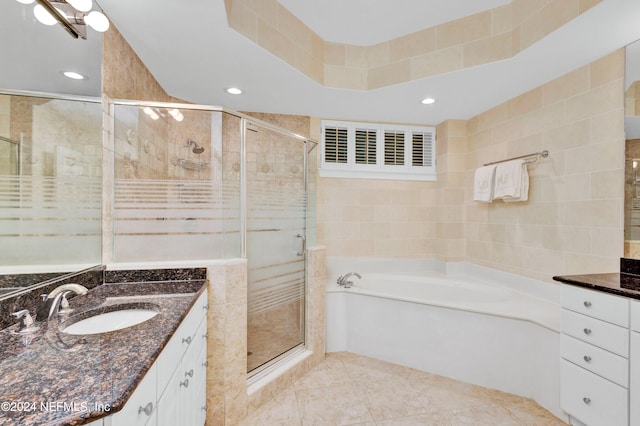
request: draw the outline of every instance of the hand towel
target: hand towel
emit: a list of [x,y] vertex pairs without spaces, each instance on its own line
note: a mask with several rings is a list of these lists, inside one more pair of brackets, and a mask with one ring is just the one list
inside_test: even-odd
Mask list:
[[529,182],[528,174],[524,160],[512,160],[497,165],[496,170],[494,194],[494,199],[502,199],[506,201],[526,201],[528,198],[528,188]]
[[476,170],[474,178],[474,201],[477,201],[490,203],[493,199],[494,184],[496,165],[491,165],[487,166],[481,167]]
[[527,167],[525,162],[522,166],[522,181],[521,186],[520,197],[516,198],[512,197],[504,197],[503,200],[505,202],[514,202],[527,201],[528,199],[529,181],[529,177]]

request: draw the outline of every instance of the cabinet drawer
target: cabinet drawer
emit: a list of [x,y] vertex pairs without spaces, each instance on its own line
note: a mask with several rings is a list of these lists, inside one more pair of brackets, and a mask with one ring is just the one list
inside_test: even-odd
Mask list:
[[632,330],[640,332],[640,301],[634,300],[630,300],[630,316],[631,328]]
[[562,309],[562,323],[561,325],[562,333],[567,334],[585,342],[592,344],[615,353],[628,359],[629,347],[629,342],[628,329],[606,322],[573,312],[566,309]]
[[161,395],[169,382],[175,370],[187,349],[194,343],[197,330],[200,323],[206,316],[205,306],[207,301],[207,292],[205,291],[195,303],[190,311],[167,344],[157,360],[158,366],[158,395]]
[[561,294],[562,307],[576,312],[596,318],[625,327],[629,326],[629,302],[627,298],[620,297],[569,285],[562,285]]
[[628,359],[612,353],[564,334],[561,337],[561,357],[626,388],[629,388],[628,363]]
[[628,391],[624,388],[585,370],[565,360],[561,360],[561,388],[560,393],[561,407],[568,413],[589,426],[628,426]]

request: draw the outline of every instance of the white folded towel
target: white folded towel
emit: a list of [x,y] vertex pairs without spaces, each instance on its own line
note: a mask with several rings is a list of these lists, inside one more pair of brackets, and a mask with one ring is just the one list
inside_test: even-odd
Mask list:
[[474,178],[474,201],[477,201],[490,203],[494,197],[493,193],[494,191],[494,181],[496,169],[496,165],[490,165],[488,166],[481,167],[476,170]]
[[496,169],[494,195],[494,199],[502,199],[507,202],[524,201],[528,200],[529,178],[526,163],[522,160],[514,160],[498,164]]

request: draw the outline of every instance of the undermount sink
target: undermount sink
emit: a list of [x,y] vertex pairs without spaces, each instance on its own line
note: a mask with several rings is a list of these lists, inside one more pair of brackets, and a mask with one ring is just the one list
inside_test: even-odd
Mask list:
[[88,335],[105,333],[125,329],[142,323],[154,317],[159,313],[157,305],[146,303],[132,303],[100,308],[95,310],[86,312],[70,318],[62,323],[60,329],[64,333],[74,335]]

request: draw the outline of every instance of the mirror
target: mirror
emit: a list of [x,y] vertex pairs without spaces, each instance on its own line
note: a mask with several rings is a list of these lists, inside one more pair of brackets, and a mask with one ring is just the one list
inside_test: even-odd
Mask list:
[[[16,272],[71,272],[101,263],[102,231],[102,107],[99,101],[64,99],[0,94],[0,254],[0,272],[12,274]],[[38,277],[16,277],[12,279],[0,279],[0,288],[15,288],[19,282],[28,286]]]
[[626,46],[625,93],[625,198],[624,231],[625,238],[624,256],[630,258],[640,258],[640,40]]
[[[43,25],[34,18],[33,11],[34,4],[25,5],[13,0],[0,1],[0,76],[0,89],[24,90],[72,95],[101,96],[102,34],[92,30],[88,31],[87,40],[74,39],[58,24],[51,26]],[[66,71],[74,71],[87,77],[83,80],[72,80],[62,74]]]
[[[101,210],[102,124],[100,103],[2,94],[17,90],[101,97],[102,34],[89,29],[87,40],[73,39],[60,25],[46,26],[37,21],[33,14],[34,4],[26,5],[10,0],[0,4],[0,83],[0,299],[48,280],[101,263]],[[83,80],[71,80],[63,75],[63,71],[75,71],[87,77]]]

